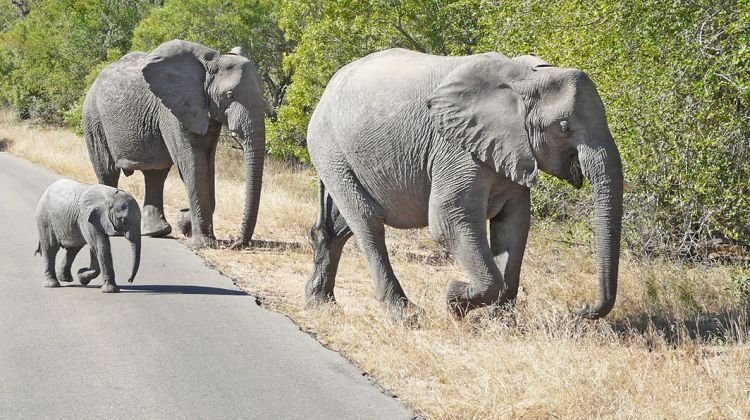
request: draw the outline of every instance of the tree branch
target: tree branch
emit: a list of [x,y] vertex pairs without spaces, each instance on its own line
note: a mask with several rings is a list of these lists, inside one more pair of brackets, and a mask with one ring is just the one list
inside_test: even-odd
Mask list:
[[425,48],[408,33],[406,31],[401,25],[402,24],[398,23],[393,25],[396,30],[406,38],[414,49],[420,52],[426,53],[427,52]]

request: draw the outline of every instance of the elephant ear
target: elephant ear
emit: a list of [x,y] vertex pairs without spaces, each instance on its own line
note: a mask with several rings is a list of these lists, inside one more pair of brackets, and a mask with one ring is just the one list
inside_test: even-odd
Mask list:
[[512,60],[520,64],[528,66],[535,70],[538,68],[551,67],[555,67],[555,66],[543,60],[535,55],[523,55],[512,58],[514,59]]
[[433,124],[445,141],[454,142],[502,175],[519,184],[530,187],[537,183],[537,163],[532,151],[525,124],[526,112],[522,98],[511,88],[512,82],[524,76],[525,68],[498,54],[487,54],[461,65],[448,74],[434,91],[427,102]]
[[234,55],[235,55],[247,58],[247,56],[244,49],[238,45],[230,50],[229,54]]
[[150,89],[184,126],[192,132],[203,135],[207,132],[209,123],[209,109],[208,96],[205,90],[205,84],[207,69],[206,64],[218,56],[218,51],[213,50],[199,44],[180,40],[172,40],[162,44],[148,55],[142,68],[142,74]]
[[88,213],[87,218],[88,222],[95,226],[99,230],[110,236],[116,235],[117,231],[109,216],[110,210],[114,203],[114,199],[113,195],[116,189],[104,186],[96,185],[88,189],[84,194],[82,198],[82,203],[84,211]]

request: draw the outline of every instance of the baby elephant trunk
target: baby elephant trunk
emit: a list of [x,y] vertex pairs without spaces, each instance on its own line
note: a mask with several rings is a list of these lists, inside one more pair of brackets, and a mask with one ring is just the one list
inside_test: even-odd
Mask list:
[[138,271],[140,263],[141,247],[141,240],[140,223],[138,223],[135,228],[130,228],[125,234],[125,236],[131,245],[132,253],[132,263],[131,272],[128,278],[128,282],[132,283]]

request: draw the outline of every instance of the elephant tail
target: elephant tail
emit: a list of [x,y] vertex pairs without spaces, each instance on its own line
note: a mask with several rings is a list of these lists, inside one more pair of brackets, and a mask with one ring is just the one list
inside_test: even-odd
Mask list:
[[319,205],[319,216],[315,226],[324,226],[326,213],[326,189],[322,179],[318,178]]
[[41,255],[41,244],[39,241],[38,244],[37,248],[34,253],[35,257],[37,255]]

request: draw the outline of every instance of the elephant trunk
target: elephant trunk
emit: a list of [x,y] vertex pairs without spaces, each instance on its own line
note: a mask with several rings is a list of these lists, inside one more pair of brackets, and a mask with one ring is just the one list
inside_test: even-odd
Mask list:
[[253,235],[256,224],[259,208],[265,152],[265,120],[262,106],[253,107],[252,111],[236,102],[228,109],[228,125],[230,130],[241,138],[244,151],[246,182],[246,190],[243,218],[240,235],[241,245],[249,245]]
[[141,251],[141,242],[140,219],[138,222],[126,232],[124,236],[130,243],[133,257],[132,258],[132,263],[131,272],[128,278],[128,282],[132,283],[138,271],[140,263]]
[[582,172],[592,185],[594,200],[594,217],[595,249],[599,290],[597,302],[593,307],[586,305],[579,314],[584,317],[590,319],[596,319],[606,316],[614,306],[616,298],[621,236],[621,227],[623,211],[623,181],[622,166],[619,153],[608,129],[603,142],[595,146],[582,144],[578,149]]

